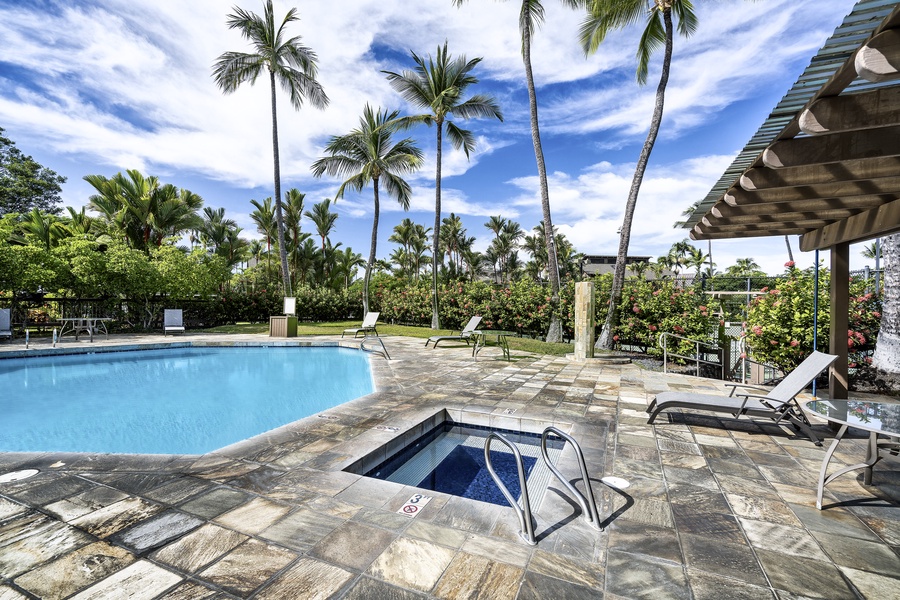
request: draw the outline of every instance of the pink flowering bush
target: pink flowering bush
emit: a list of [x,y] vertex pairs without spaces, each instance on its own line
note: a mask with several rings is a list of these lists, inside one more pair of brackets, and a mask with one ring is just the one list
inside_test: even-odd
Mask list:
[[[660,355],[662,351],[659,347],[659,335],[664,332],[674,333],[680,336],[703,341],[711,339],[713,330],[719,324],[710,305],[711,300],[703,293],[691,287],[683,288],[670,279],[650,280],[629,279],[626,283],[619,311],[619,326],[617,330],[622,345],[633,345],[652,355]],[[693,354],[694,345],[689,342],[672,339],[667,345],[678,354]]]
[[[773,289],[763,288],[764,294],[755,298],[750,304],[747,320],[747,344],[755,360],[775,365],[784,370],[791,370],[813,351],[813,295],[815,273],[814,269],[800,270],[789,264],[787,268],[788,278],[778,283],[778,287]],[[852,354],[870,351],[873,347],[878,332],[881,310],[881,300],[874,295],[865,291],[868,282],[862,279],[853,279],[850,283],[848,346]],[[820,270],[817,337],[820,350],[827,348],[830,329],[830,271]],[[861,358],[857,359],[851,358],[851,363],[863,362]]]

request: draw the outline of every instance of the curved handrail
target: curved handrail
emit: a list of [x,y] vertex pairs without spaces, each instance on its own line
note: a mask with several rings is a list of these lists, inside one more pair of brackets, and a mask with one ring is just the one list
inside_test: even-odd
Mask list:
[[[367,335],[360,343],[360,349],[366,352],[377,354],[381,354],[385,358],[388,360],[391,360],[387,350],[384,343],[380,337],[373,337]],[[371,341],[377,341],[380,345],[382,349],[369,348],[365,346],[366,342]]]
[[[575,497],[581,506],[585,518],[593,527],[602,531],[601,525],[583,453],[578,443],[569,435],[557,428],[550,426],[544,430],[541,440],[541,451],[545,464],[557,478]],[[575,486],[565,479],[561,472],[551,463],[547,449],[547,440],[550,432],[571,443],[576,452],[586,490],[586,495],[582,494]]]
[[[529,498],[521,453],[518,448],[503,436],[495,432],[490,432],[485,441],[484,452],[487,469],[506,499],[515,511],[519,520],[521,530],[518,534],[530,545],[536,545]],[[490,447],[493,439],[497,439],[509,448],[515,457],[518,473],[522,499],[521,507],[494,470],[490,455]]]

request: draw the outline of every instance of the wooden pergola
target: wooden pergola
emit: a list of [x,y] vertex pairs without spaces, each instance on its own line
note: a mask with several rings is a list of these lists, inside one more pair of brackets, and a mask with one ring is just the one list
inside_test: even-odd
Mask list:
[[839,356],[829,374],[831,398],[847,398],[848,349],[849,245],[900,231],[900,7],[895,1],[863,0],[858,3],[709,194],[686,222],[692,239],[702,240],[799,235],[801,251],[830,250],[831,286],[830,352]]

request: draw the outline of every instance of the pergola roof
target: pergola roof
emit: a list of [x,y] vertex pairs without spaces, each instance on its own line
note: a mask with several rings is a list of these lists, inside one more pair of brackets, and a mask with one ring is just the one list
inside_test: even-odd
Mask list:
[[694,240],[742,238],[764,236],[801,235],[800,250],[824,249],[838,244],[862,241],[900,231],[900,7],[896,1],[862,0],[857,4],[705,198],[700,202],[685,224]]

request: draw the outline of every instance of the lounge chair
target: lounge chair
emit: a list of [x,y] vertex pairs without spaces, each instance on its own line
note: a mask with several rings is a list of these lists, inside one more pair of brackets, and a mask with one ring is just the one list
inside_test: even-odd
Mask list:
[[296,297],[284,297],[284,315],[291,316],[296,316]]
[[776,386],[770,390],[755,388],[762,392],[769,391],[764,395],[747,392],[737,392],[738,388],[749,388],[743,384],[727,384],[732,388],[729,396],[723,396],[678,392],[665,392],[657,395],[646,410],[650,414],[647,424],[652,424],[661,411],[673,408],[729,413],[736,418],[742,415],[770,418],[778,425],[785,421],[796,429],[805,434],[817,445],[822,445],[811,429],[810,424],[795,398],[820,373],[831,365],[838,357],[815,351]]
[[183,325],[183,314],[181,309],[164,309],[164,336],[170,332],[175,333],[184,333],[185,329]]
[[345,329],[342,334],[342,339],[346,334],[353,333],[355,338],[361,333],[365,335],[372,331],[378,337],[378,333],[376,327],[376,323],[380,314],[379,312],[368,312],[365,317],[362,324],[359,328],[355,328]]
[[426,340],[426,349],[429,343],[433,343],[433,348],[436,348],[439,342],[448,340],[465,341],[467,345],[474,332],[482,320],[482,316],[473,316],[458,335],[440,335],[432,336]]
[[11,315],[11,309],[5,308],[0,310],[0,338],[5,337],[12,338]]

